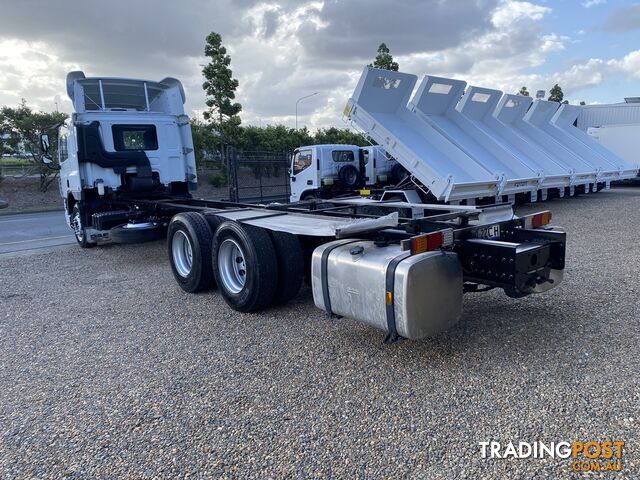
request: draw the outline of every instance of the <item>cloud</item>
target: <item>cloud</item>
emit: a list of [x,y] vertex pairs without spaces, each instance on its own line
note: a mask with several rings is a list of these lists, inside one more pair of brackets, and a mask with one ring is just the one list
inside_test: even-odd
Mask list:
[[602,29],[606,31],[615,32],[626,32],[640,29],[640,4],[635,4],[618,8],[612,11],[605,20]]
[[582,6],[586,8],[590,8],[596,6],[606,4],[607,0],[586,0],[582,2]]
[[[204,40],[209,31],[220,32],[231,56],[234,76],[240,81],[236,99],[243,104],[242,121],[251,124],[283,123],[294,126],[296,99],[318,90],[319,94],[299,102],[299,123],[313,127],[342,125],[340,112],[355,86],[363,66],[372,61],[379,42],[386,42],[404,72],[460,77],[473,84],[515,91],[526,84],[532,92],[559,82],[567,93],[598,85],[614,74],[636,78],[640,69],[640,53],[634,52],[617,59],[591,58],[571,61],[559,73],[539,73],[554,55],[565,54],[572,40],[558,32],[547,31],[552,4],[512,0],[481,0],[467,1],[419,0],[394,1],[384,0],[276,0],[268,3],[263,0],[185,0],[178,2],[143,0],[113,0],[99,8],[92,2],[47,2],[26,0],[3,3],[0,19],[0,104],[17,104],[23,96],[36,108],[52,110],[55,95],[61,97],[60,109],[71,110],[65,91],[65,73],[81,68],[87,75],[124,76],[159,80],[169,75],[181,79],[187,92],[187,111],[193,115],[203,111],[205,98],[201,87]],[[609,29],[624,31],[634,28],[634,7],[613,12],[606,21]]]
[[304,19],[298,30],[298,40],[307,53],[317,61],[339,62],[370,61],[379,43],[383,41],[392,44],[393,51],[397,56],[427,51],[435,51],[451,47],[491,28],[491,13],[498,4],[498,0],[480,0],[460,2],[444,2],[440,0],[408,0],[393,3],[386,0],[354,0],[346,2],[325,1],[312,18]]

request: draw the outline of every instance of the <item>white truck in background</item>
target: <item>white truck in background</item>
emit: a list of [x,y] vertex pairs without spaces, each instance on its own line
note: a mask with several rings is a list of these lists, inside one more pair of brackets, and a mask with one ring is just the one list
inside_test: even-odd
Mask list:
[[[516,217],[511,205],[502,203],[480,207],[423,203],[415,190],[385,190],[381,197],[357,197],[278,204],[260,205],[193,198],[190,192],[197,182],[189,122],[183,110],[185,96],[180,81],[168,78],[159,82],[112,78],[87,78],[79,71],[67,76],[67,89],[75,110],[67,124],[59,127],[60,192],[64,200],[66,218],[82,248],[108,243],[129,243],[166,237],[167,254],[175,281],[186,293],[218,289],[231,309],[248,313],[284,304],[296,296],[305,276],[311,285],[315,305],[332,318],[347,316],[387,332],[386,342],[431,336],[454,325],[461,316],[463,293],[500,288],[510,297],[518,298],[551,290],[562,281],[565,259],[566,233],[550,225],[551,213],[547,211]],[[41,136],[42,153],[50,155],[49,135]]]
[[576,127],[584,131],[606,148],[633,165],[640,165],[640,97],[626,97],[622,103],[586,105],[580,108],[580,113],[576,121]]
[[380,146],[373,146],[361,147],[354,145],[331,144],[298,147],[292,157],[290,184],[290,202],[321,198],[332,198],[349,193],[353,193],[356,189],[379,188],[398,183],[403,180],[406,175],[406,170],[396,161],[387,155],[386,151]]
[[630,163],[640,165],[640,122],[635,124],[602,125],[598,127],[588,127],[587,134],[596,140],[605,147]]

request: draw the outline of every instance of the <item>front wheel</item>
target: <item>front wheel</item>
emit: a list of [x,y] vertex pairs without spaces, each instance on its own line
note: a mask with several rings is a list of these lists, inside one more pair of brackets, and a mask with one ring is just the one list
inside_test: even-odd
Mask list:
[[74,232],[75,239],[81,248],[90,248],[95,246],[95,243],[88,241],[86,231],[86,229],[83,224],[81,212],[79,203],[75,203],[71,212],[70,225]]
[[266,308],[274,302],[278,286],[278,262],[275,248],[270,236],[266,230],[253,226],[230,221],[226,221],[219,226],[214,236],[213,243],[213,271],[216,282],[221,293],[227,304],[235,310],[242,312],[251,312]]

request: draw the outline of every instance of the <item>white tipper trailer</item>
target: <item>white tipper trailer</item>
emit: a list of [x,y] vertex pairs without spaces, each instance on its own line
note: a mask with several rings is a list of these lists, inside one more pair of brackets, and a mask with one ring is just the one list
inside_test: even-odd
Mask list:
[[[123,243],[166,238],[168,257],[177,284],[188,293],[217,288],[230,307],[241,312],[257,311],[289,301],[297,294],[305,277],[312,287],[314,303],[331,317],[347,316],[385,331],[387,343],[401,338],[420,339],[437,333],[455,324],[461,315],[464,293],[499,288],[514,298],[545,292],[561,283],[565,259],[565,234],[561,228],[549,226],[551,214],[547,211],[516,218],[510,204],[474,206],[419,203],[417,193],[403,190],[380,198],[353,197],[329,200],[316,199],[287,204],[254,205],[194,198],[191,192],[197,180],[189,122],[184,113],[184,91],[178,79],[166,79],[159,82],[116,78],[87,78],[79,71],[67,75],[68,91],[75,110],[68,122],[59,128],[57,153],[60,164],[60,191],[65,203],[65,216],[80,246],[86,248],[110,242]],[[51,147],[48,134],[40,139],[46,155]]]
[[560,104],[473,86],[468,88],[465,81],[426,75],[416,88],[418,77],[411,74],[366,67],[343,113],[346,120],[382,147],[406,168],[416,189],[424,193],[423,200],[470,204],[486,204],[498,201],[526,202],[581,193],[585,194],[608,188],[612,181],[633,178],[638,174],[638,165],[621,158],[585,135],[573,125],[576,115],[574,107]]

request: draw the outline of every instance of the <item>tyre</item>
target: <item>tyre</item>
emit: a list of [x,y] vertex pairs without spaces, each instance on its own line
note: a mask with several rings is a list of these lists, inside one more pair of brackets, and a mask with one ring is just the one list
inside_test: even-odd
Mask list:
[[216,215],[206,215],[202,214],[208,223],[211,230],[212,234],[216,231],[219,225],[224,222],[224,218]]
[[396,164],[392,167],[391,172],[391,177],[394,184],[398,184],[399,183],[407,177],[407,172],[405,168],[401,165],[400,164]]
[[304,259],[303,252],[298,239],[295,235],[283,232],[271,231],[269,233],[275,249],[278,266],[278,286],[274,302],[277,305],[284,305],[298,294],[303,280],[304,272]]
[[81,248],[90,248],[95,246],[96,244],[88,240],[85,227],[83,224],[80,206],[80,202],[74,204],[71,214],[70,223],[72,229],[73,229],[75,238],[77,242]]
[[167,249],[171,267],[174,277],[181,288],[186,292],[193,293],[208,290],[215,286],[211,262],[211,249],[213,234],[208,222],[202,214],[195,212],[187,212],[175,215],[170,222],[167,233]]
[[316,192],[308,191],[310,192],[305,192],[301,197],[301,201],[314,200],[318,199],[318,198],[315,193]]
[[109,232],[111,240],[115,243],[124,244],[128,244],[148,242],[162,239],[165,235],[165,228],[160,224],[153,222],[143,222],[141,223],[129,223],[117,226],[110,229]]
[[352,165],[345,165],[340,169],[338,174],[339,178],[343,185],[349,188],[354,188],[358,185],[359,181],[359,173],[356,167]]
[[270,236],[264,229],[231,221],[226,221],[218,227],[213,240],[213,271],[215,280],[221,293],[227,304],[235,310],[242,312],[251,312],[266,308],[274,302],[278,285],[278,263],[274,246]]

